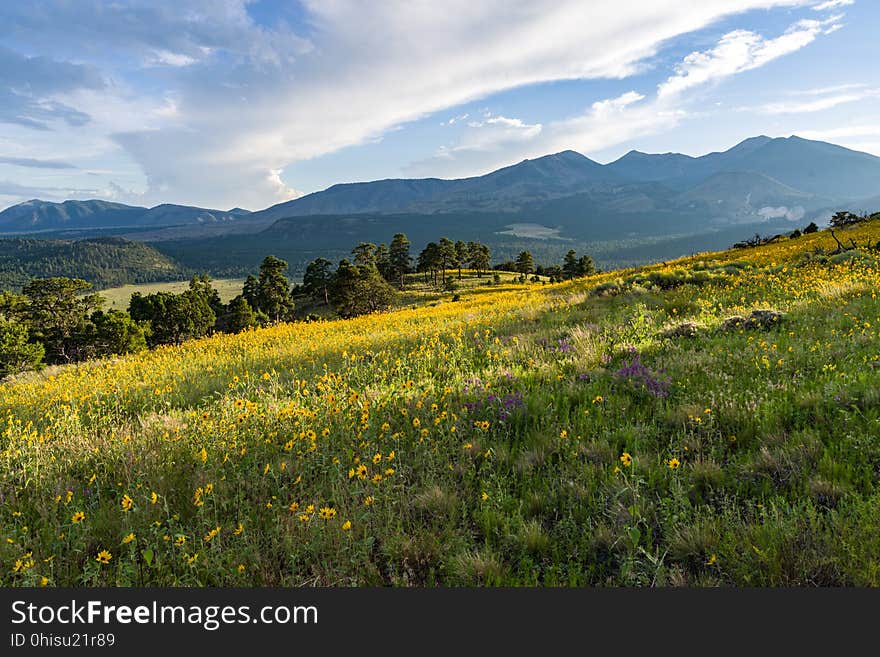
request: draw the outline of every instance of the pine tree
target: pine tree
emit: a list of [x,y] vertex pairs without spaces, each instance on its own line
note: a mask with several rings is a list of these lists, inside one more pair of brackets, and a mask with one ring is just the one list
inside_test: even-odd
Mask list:
[[452,266],[456,258],[455,244],[448,238],[444,237],[439,240],[439,262],[441,274],[441,282],[445,284],[446,278],[446,270]]
[[256,314],[242,294],[232,300],[229,304],[225,320],[225,330],[230,333],[239,333],[250,328],[257,326],[259,323]]
[[458,277],[460,281],[462,277],[462,266],[468,262],[468,248],[466,243],[460,240],[456,241],[454,246],[455,254],[454,263],[458,270]]
[[376,268],[382,277],[387,281],[391,281],[396,280],[391,270],[390,253],[388,248],[384,243],[380,243],[376,248],[374,261]]
[[399,281],[398,288],[403,289],[405,281],[405,277],[412,269],[412,259],[410,255],[410,242],[406,235],[402,233],[398,233],[393,236],[389,249],[390,272],[394,279]]
[[528,251],[522,251],[518,256],[516,262],[516,271],[517,271],[524,276],[526,276],[532,273],[534,269],[534,262],[532,254]]
[[476,270],[479,279],[483,272],[488,270],[491,266],[490,251],[489,247],[479,242],[469,242],[467,246],[468,248],[468,261],[471,268]]
[[575,250],[569,250],[565,255],[562,268],[565,277],[570,280],[578,276],[578,262],[576,252]]
[[28,300],[26,314],[27,323],[31,332],[31,341],[42,343],[45,348],[47,362],[53,363],[70,362],[80,360],[84,356],[83,346],[78,339],[84,334],[90,314],[101,307],[103,300],[98,294],[82,294],[93,286],[82,279],[59,278],[34,279],[23,288],[22,293]]
[[306,292],[315,299],[321,298],[325,306],[329,304],[329,287],[333,279],[332,263],[328,260],[324,258],[318,258],[308,264],[303,277],[303,286]]
[[361,242],[351,252],[355,265],[375,265],[376,261],[376,245],[372,243]]
[[276,322],[289,318],[292,313],[294,306],[290,293],[290,285],[283,272],[288,268],[288,263],[274,256],[270,255],[265,258],[260,267],[258,283],[257,302],[256,309],[263,312]]
[[437,286],[437,274],[442,262],[441,252],[438,244],[434,242],[429,242],[419,255],[417,263],[417,269],[421,272],[425,272],[425,282],[429,279],[427,278],[430,273],[432,283]]

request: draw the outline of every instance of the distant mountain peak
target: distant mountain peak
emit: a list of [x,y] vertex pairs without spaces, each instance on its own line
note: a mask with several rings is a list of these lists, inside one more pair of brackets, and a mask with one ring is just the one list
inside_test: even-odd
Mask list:
[[589,159],[583,154],[573,150],[567,149],[551,155],[551,157],[562,159],[573,160],[580,160]]

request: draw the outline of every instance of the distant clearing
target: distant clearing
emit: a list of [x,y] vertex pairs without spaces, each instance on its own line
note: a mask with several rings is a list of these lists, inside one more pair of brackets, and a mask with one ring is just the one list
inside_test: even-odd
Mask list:
[[[133,293],[138,292],[144,295],[163,291],[177,293],[184,292],[188,288],[189,280],[183,281],[152,283],[133,285],[126,285],[119,287],[102,290],[98,293],[107,300],[107,308],[123,310],[128,308],[129,301]],[[217,279],[212,281],[213,286],[217,289],[223,302],[227,302],[242,292],[243,279]]]
[[508,230],[504,231],[499,231],[498,234],[506,235],[510,235],[521,238],[540,239],[544,240],[548,239],[567,240],[559,235],[561,229],[547,227],[540,224],[528,223],[515,223],[507,225]]

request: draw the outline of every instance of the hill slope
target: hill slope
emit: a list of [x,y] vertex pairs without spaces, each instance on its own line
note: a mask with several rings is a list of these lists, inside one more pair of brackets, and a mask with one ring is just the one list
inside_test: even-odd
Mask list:
[[57,277],[81,278],[90,282],[97,288],[110,287],[132,283],[141,283],[172,280],[178,280],[186,275],[185,270],[169,258],[147,245],[118,238],[99,238],[76,241],[32,239],[0,239],[0,289],[16,290],[34,278]]
[[807,211],[827,206],[832,201],[787,186],[766,175],[753,172],[732,172],[716,174],[677,197],[679,203],[703,214],[708,218],[727,222],[739,220],[753,222],[756,215],[771,217],[784,216],[793,220],[801,220]]
[[[9,586],[57,585],[298,586],[304,585],[489,586],[880,586],[880,446],[878,435],[880,260],[872,249],[833,254],[836,244],[826,231],[762,247],[716,253],[554,285],[477,286],[454,301],[346,321],[306,322],[211,338],[109,361],[94,362],[0,384],[0,415],[5,422],[0,484],[8,511],[0,517],[0,585]],[[880,226],[875,223],[843,232],[859,245],[877,244]],[[111,554],[103,565],[94,560],[102,549]]]

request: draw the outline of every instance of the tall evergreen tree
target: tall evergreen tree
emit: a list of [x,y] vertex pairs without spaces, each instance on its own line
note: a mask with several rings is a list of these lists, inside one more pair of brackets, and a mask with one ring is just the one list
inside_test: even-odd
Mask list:
[[457,240],[454,245],[455,256],[454,259],[454,264],[458,270],[458,279],[461,280],[462,276],[462,268],[468,261],[468,248],[466,243],[461,240]]
[[375,265],[380,274],[388,281],[394,281],[395,279],[392,272],[389,249],[384,243],[380,243],[377,247],[375,253]]
[[213,287],[211,277],[207,274],[203,274],[199,276],[193,276],[189,283],[189,290],[203,295],[214,313],[219,317],[225,310],[225,306],[220,297],[218,290]]
[[259,290],[259,280],[252,274],[248,275],[243,285],[243,290],[242,294],[252,309],[259,308],[260,299]]
[[390,272],[393,278],[398,281],[398,287],[402,289],[405,283],[405,277],[412,269],[412,259],[410,255],[410,242],[406,235],[402,233],[398,233],[393,236],[389,249]]
[[333,279],[332,263],[326,259],[321,257],[314,260],[308,264],[303,277],[303,286],[306,292],[315,299],[322,299],[325,306],[329,304],[329,288]]
[[374,265],[355,265],[346,260],[342,260],[337,268],[330,290],[330,298],[336,312],[342,317],[347,318],[359,315],[388,309],[393,302],[396,292],[380,274]]
[[488,270],[491,266],[490,251],[489,247],[479,242],[468,242],[468,262],[471,268],[477,271],[478,278],[481,277],[483,272]]
[[438,272],[442,264],[441,250],[438,244],[434,242],[429,242],[419,255],[417,263],[417,270],[425,273],[425,281],[428,282],[428,275],[430,274],[432,283],[437,286],[437,280]]
[[569,250],[565,256],[562,268],[562,272],[567,279],[571,279],[590,275],[595,273],[595,267],[592,258],[587,255],[582,256],[579,258],[574,250]]
[[456,258],[455,244],[448,238],[444,237],[439,240],[439,253],[441,277],[441,283],[445,284],[446,278],[446,270],[450,268],[454,265]]
[[565,278],[572,279],[578,276],[578,264],[577,255],[575,250],[569,250],[565,255],[562,268]]
[[287,262],[271,255],[265,258],[260,267],[258,282],[257,302],[256,309],[263,312],[276,322],[288,319],[291,315],[294,307],[290,292],[290,285],[284,273],[288,266]]
[[351,251],[355,265],[375,265],[376,261],[376,245],[372,243],[361,242]]
[[522,251],[518,256],[516,262],[516,271],[517,271],[524,276],[526,276],[532,273],[534,269],[534,262],[532,254],[528,251]]
[[578,264],[578,276],[587,276],[592,274],[596,272],[595,266],[593,261],[591,257],[587,255],[579,257]]

